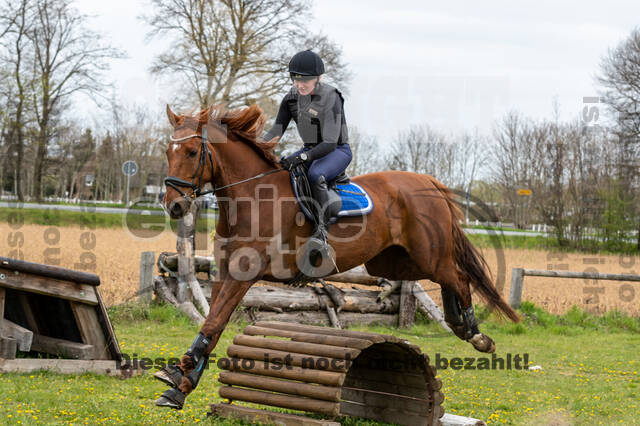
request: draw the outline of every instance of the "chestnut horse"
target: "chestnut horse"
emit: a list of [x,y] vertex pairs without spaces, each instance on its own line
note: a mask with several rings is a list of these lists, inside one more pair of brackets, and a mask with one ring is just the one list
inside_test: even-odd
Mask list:
[[[299,271],[300,248],[312,232],[312,225],[305,220],[295,200],[288,172],[281,169],[272,151],[278,140],[266,142],[257,137],[262,131],[266,118],[257,105],[233,112],[211,106],[191,116],[178,116],[167,107],[167,116],[175,132],[166,151],[169,164],[169,173],[163,204],[173,219],[187,214],[192,199],[203,193],[203,184],[210,181],[218,198],[219,216],[214,241],[214,253],[219,271],[211,296],[210,312],[194,342],[178,365],[166,367],[156,373],[156,377],[172,386],[156,403],[161,406],[181,408],[185,398],[197,385],[211,352],[216,345],[231,315],[249,288],[258,280],[282,282],[293,279]],[[519,317],[503,299],[492,282],[485,260],[466,237],[459,223],[461,215],[448,188],[431,176],[401,171],[387,171],[355,177],[354,181],[368,192],[376,207],[368,216],[343,218],[330,226],[329,241],[335,252],[335,261],[322,274],[326,275],[364,264],[370,274],[392,280],[431,280],[441,285],[446,320],[458,337],[469,342],[480,352],[494,352],[495,345],[489,337],[480,332],[473,310],[470,284],[489,305],[517,323]]]

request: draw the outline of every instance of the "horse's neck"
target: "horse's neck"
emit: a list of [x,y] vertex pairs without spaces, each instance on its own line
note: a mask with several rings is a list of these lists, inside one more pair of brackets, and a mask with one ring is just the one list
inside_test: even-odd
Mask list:
[[229,142],[221,145],[238,144],[229,150],[229,146],[214,146],[216,159],[218,163],[217,174],[215,177],[217,187],[232,185],[228,188],[221,190],[219,195],[232,199],[240,197],[251,197],[255,196],[254,189],[255,185],[260,183],[260,179],[256,179],[245,183],[234,185],[239,182],[254,177],[258,175],[276,169],[270,164],[259,156],[252,148],[240,142]]

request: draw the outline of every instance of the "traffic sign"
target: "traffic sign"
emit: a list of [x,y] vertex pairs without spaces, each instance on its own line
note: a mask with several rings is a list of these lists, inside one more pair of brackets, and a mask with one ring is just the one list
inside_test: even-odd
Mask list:
[[136,162],[132,160],[128,160],[123,163],[122,168],[123,173],[127,176],[132,176],[136,174],[138,170],[138,166]]
[[518,195],[530,196],[532,192],[530,189],[518,189],[517,192]]

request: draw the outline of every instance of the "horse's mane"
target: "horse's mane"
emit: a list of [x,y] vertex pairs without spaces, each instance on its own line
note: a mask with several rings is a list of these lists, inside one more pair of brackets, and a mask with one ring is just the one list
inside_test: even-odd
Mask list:
[[218,105],[210,106],[200,111],[193,114],[192,117],[186,116],[179,117],[180,125],[187,126],[191,123],[195,122],[199,130],[203,124],[215,122],[220,125],[226,128],[227,132],[236,136],[236,139],[251,147],[260,157],[267,161],[271,166],[278,166],[278,160],[273,151],[278,141],[272,142],[264,141],[260,136],[264,128],[267,117],[261,108],[254,104],[248,107],[231,110],[227,110],[224,106]]

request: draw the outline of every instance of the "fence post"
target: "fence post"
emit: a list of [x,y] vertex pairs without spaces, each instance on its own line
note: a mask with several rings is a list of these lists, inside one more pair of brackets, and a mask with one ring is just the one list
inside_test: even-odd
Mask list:
[[398,322],[398,328],[407,328],[414,325],[417,306],[416,299],[413,293],[413,289],[414,281],[402,281],[401,288],[399,309]]
[[153,288],[153,270],[155,259],[155,252],[142,252],[141,256],[139,286],[139,302],[141,303],[150,304],[152,300]]
[[509,302],[511,307],[515,309],[519,307],[521,303],[522,297],[522,292],[524,276],[524,268],[513,268],[512,273],[510,291],[510,298]]

